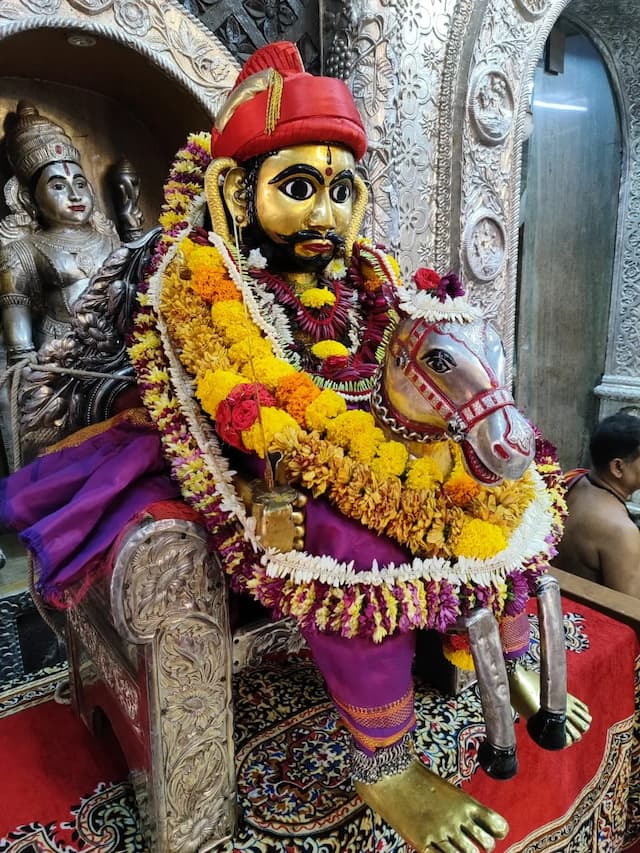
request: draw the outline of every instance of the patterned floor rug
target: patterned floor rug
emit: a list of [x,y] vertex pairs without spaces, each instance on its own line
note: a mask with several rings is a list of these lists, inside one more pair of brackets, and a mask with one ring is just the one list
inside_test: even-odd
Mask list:
[[[280,663],[256,668],[236,679],[235,703],[238,798],[243,817],[233,841],[222,847],[222,853],[406,853],[407,846],[355,796],[348,773],[348,738],[328,700],[321,677],[311,661],[297,659],[284,668]],[[533,802],[527,788],[527,772],[520,774],[518,783],[500,783],[499,794],[515,833],[498,847],[505,853],[562,853],[617,853],[639,836],[637,815],[626,816],[628,796],[638,804],[637,754],[632,777],[633,715],[608,726],[603,760],[582,788],[569,813],[560,813],[552,824],[531,832],[514,825],[512,814],[529,810]],[[56,819],[35,810],[32,823],[2,821],[2,790],[0,802],[0,853],[149,853],[142,839],[132,787],[112,775],[97,779],[79,796],[78,788],[69,791],[65,813],[58,811]],[[494,788],[477,769],[477,751],[484,732],[477,689],[472,687],[455,697],[443,698],[430,689],[417,690],[418,735],[417,748],[422,760],[436,772],[478,796],[473,786],[480,786],[482,801],[496,805]],[[551,754],[531,749],[522,723],[516,724],[524,769],[542,758],[546,763],[542,778],[560,778],[567,753]],[[591,651],[582,615],[570,614],[564,619],[571,662],[587,657]],[[535,668],[539,660],[538,625],[532,618],[534,640],[527,665]],[[42,725],[47,727],[47,704],[31,710],[42,715]],[[554,792],[551,783],[545,792],[537,780],[539,798]],[[74,755],[74,745],[68,744],[68,755]],[[57,767],[61,759],[50,758]],[[70,707],[63,710],[73,717]]]

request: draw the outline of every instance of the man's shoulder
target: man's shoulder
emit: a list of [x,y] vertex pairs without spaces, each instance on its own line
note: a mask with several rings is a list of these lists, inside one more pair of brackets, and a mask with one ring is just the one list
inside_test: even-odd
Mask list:
[[596,528],[604,526],[618,530],[633,532],[640,536],[640,532],[629,515],[625,505],[617,498],[607,491],[593,488],[586,480],[576,484],[567,495],[567,502],[570,519],[579,519],[582,525],[591,524]]

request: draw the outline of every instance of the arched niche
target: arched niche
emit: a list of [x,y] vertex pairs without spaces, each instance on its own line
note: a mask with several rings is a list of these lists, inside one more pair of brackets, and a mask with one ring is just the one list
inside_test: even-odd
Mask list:
[[[529,111],[534,71],[549,33],[560,14],[566,11],[591,37],[604,57],[622,111],[620,116],[623,141],[622,190],[620,200],[607,355],[607,371],[628,377],[638,374],[637,324],[628,311],[638,302],[638,283],[636,243],[640,163],[633,153],[637,146],[637,119],[640,79],[631,57],[640,32],[640,8],[631,0],[512,0],[489,0],[476,33],[470,34],[474,44],[468,74],[467,103],[462,130],[462,147],[459,246],[452,241],[451,252],[466,272],[475,299],[485,305],[499,323],[509,352],[513,355],[514,343],[519,210],[522,142],[528,130]],[[494,103],[478,100],[478,93],[498,80],[500,95]]]
[[598,400],[593,392],[604,372],[610,313],[621,184],[622,156],[621,109],[608,62],[584,29],[562,14],[552,32],[550,47],[536,67],[532,103],[532,133],[524,147],[517,287],[516,343],[514,386],[519,405],[558,447],[562,464],[569,469],[587,463],[589,439],[598,417]]
[[[112,212],[106,177],[110,166],[125,155],[140,173],[142,187],[141,204],[148,228],[156,222],[161,200],[161,191],[172,157],[190,132],[210,129],[212,117],[235,80],[239,66],[223,45],[178,3],[169,0],[5,0],[0,5],[0,124],[21,97],[33,102],[42,114],[60,123],[72,136],[107,214]],[[6,160],[0,168],[2,184],[8,176]],[[0,201],[0,216],[5,212]]]

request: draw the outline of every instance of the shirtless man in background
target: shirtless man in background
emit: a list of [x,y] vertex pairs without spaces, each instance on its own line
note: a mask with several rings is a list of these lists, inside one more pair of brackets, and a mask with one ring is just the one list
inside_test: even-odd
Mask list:
[[630,516],[625,503],[634,491],[640,489],[640,418],[620,412],[605,419],[596,427],[590,442],[591,469],[570,481],[567,497],[568,511],[564,535],[553,564],[563,570],[614,589],[640,598],[640,531]]

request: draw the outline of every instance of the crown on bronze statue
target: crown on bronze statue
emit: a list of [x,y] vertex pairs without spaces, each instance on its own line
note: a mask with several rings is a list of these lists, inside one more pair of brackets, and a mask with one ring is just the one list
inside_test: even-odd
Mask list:
[[34,105],[26,101],[20,101],[17,106],[14,122],[7,128],[7,153],[9,161],[21,183],[25,184],[42,168],[50,163],[67,161],[81,164],[80,153],[62,127],[40,114]]

